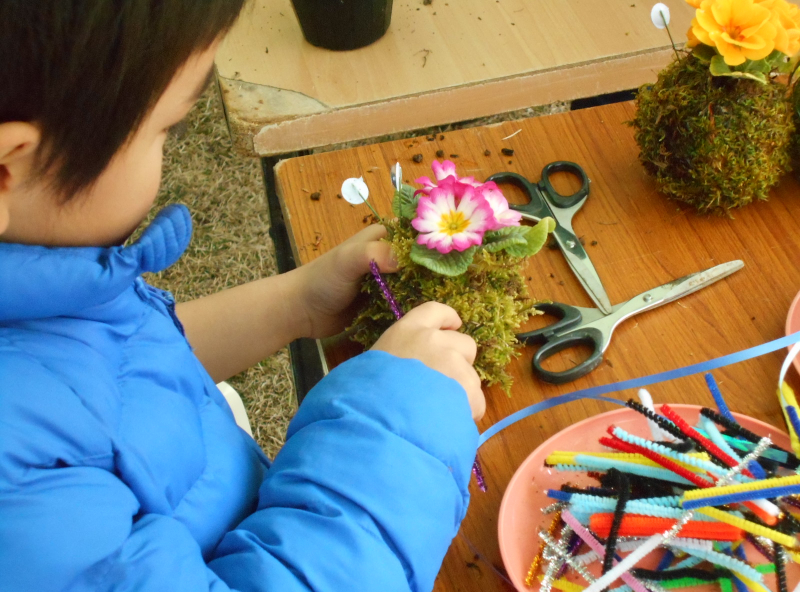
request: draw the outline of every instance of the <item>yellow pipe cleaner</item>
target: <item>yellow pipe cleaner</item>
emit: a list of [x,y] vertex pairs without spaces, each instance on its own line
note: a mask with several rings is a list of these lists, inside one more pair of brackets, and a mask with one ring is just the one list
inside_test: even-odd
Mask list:
[[772,592],[760,583],[750,579],[740,573],[736,573],[736,578],[743,582],[747,587],[749,589],[758,592]]
[[782,382],[781,388],[778,392],[779,399],[790,437],[791,446],[796,456],[800,456],[800,439],[794,430],[786,409],[787,405],[793,406],[800,412],[794,391],[786,382]]
[[[574,457],[578,455],[619,460],[656,468],[663,468],[662,466],[640,454],[636,453],[589,452],[576,452],[556,451],[548,455],[545,461],[546,465],[556,465],[560,464],[569,465],[578,465]],[[697,473],[706,474],[703,470],[673,459],[673,461],[690,471]],[[693,453],[686,455],[709,461],[709,456],[705,453]]]
[[702,489],[689,490],[684,493],[683,500],[687,500],[686,501],[732,494],[793,485],[800,485],[800,476],[787,476],[789,477],[771,478],[745,483]]
[[797,540],[793,537],[779,532],[773,529],[765,527],[711,507],[697,508],[695,511],[748,532],[757,536],[761,536],[778,543],[790,549],[797,549]]
[[[577,584],[570,582],[565,578],[562,577],[557,580],[554,580],[552,586],[564,592],[580,592],[586,589],[585,588]],[[537,579],[541,582],[544,578],[544,575],[539,575]]]

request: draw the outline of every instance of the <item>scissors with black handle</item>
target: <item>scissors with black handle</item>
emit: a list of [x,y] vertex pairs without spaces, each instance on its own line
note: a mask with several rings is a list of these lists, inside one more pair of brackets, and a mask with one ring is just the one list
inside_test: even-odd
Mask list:
[[[527,194],[530,202],[520,205],[514,204],[510,206],[513,210],[520,212],[525,219],[537,222],[545,217],[552,217],[558,223],[553,234],[569,265],[584,288],[601,311],[606,314],[611,313],[612,309],[609,299],[597,272],[584,248],[572,228],[572,219],[577,211],[583,206],[589,194],[590,180],[584,171],[578,164],[565,161],[557,161],[544,166],[540,183],[534,184],[518,173],[502,172],[491,176],[487,180],[498,184],[509,183],[517,186]],[[566,172],[574,175],[581,181],[582,187],[573,195],[562,195],[552,185],[550,177],[555,172]]]
[[[635,315],[674,301],[703,288],[741,269],[744,265],[742,261],[736,260],[700,272],[689,275],[643,293],[626,302],[614,306],[610,315],[605,315],[598,309],[577,307],[556,302],[536,304],[537,309],[558,319],[555,323],[540,329],[517,335],[517,339],[526,344],[541,344],[532,361],[533,372],[544,381],[555,384],[570,382],[588,374],[602,362],[604,352],[607,348],[614,330],[623,321]],[[588,345],[593,351],[587,359],[566,371],[556,372],[543,369],[542,362],[563,350],[580,345]]]

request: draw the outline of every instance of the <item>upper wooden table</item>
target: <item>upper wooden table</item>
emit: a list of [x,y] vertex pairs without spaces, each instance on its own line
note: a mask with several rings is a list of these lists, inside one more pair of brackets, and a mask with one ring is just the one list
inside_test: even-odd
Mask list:
[[[393,21],[387,34],[371,46],[350,52],[334,52],[314,47],[303,40],[290,0],[252,0],[219,50],[216,63],[230,130],[238,150],[249,155],[268,156],[482,117],[524,108],[634,88],[655,79],[655,73],[669,61],[672,52],[666,32],[657,30],[650,21],[651,2],[634,0],[435,0],[427,7],[422,0],[394,0]],[[672,29],[676,43],[684,43],[693,9],[682,0],[672,1]]]
[[[698,216],[659,195],[639,164],[632,129],[623,123],[634,115],[633,104],[626,103],[450,133],[443,138],[399,141],[287,160],[277,168],[278,188],[299,262],[308,262],[344,240],[364,225],[366,206],[353,207],[335,196],[344,178],[364,175],[379,213],[390,216],[390,165],[399,160],[407,180],[426,174],[437,150],[457,155],[458,172],[481,179],[507,169],[537,180],[544,165],[557,159],[581,163],[592,181],[590,198],[574,220],[575,232],[585,238],[588,251],[614,304],[671,280],[736,258],[745,261],[744,269],[703,290],[625,322],[614,334],[603,365],[583,379],[557,387],[534,379],[529,366],[534,348],[526,348],[510,368],[515,381],[511,398],[496,389],[486,389],[488,410],[479,427],[482,431],[513,412],[554,395],[681,367],[751,347],[782,336],[788,307],[800,287],[800,186],[787,177],[768,202],[757,203],[735,212],[735,219]],[[499,505],[507,483],[524,458],[550,435],[611,406],[588,400],[556,408],[513,425],[483,446],[480,452],[489,491],[483,494],[472,484],[472,502],[461,531],[446,559],[435,589],[440,592],[509,590],[508,586],[479,560],[470,544],[501,570],[496,531]],[[783,423],[775,393],[783,351],[713,372],[732,409],[780,427]],[[587,306],[592,305],[559,251],[545,249],[527,262],[528,285],[534,297]],[[655,401],[714,405],[700,375],[652,386]],[[328,348],[331,363],[353,351],[341,344]],[[515,149],[513,158],[499,156],[502,146]],[[410,158],[416,153],[424,154],[424,163],[416,164]],[[308,192],[322,192],[319,201],[312,201]],[[501,139],[521,129],[520,133],[507,141]],[[635,396],[635,392],[624,392],[619,398]]]

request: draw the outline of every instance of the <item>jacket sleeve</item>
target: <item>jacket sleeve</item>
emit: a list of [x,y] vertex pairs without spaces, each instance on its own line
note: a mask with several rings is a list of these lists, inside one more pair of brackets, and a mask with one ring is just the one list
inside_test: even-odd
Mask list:
[[[467,509],[469,472],[478,439],[463,389],[457,383],[415,361],[398,359],[379,352],[368,352],[334,370],[307,397],[290,427],[288,440],[262,484],[258,509],[224,537],[211,560],[204,557],[188,529],[172,517],[150,514],[142,516],[135,496],[113,471],[113,454],[99,424],[69,388],[17,359],[0,395],[0,591],[92,590],[251,591],[430,591],[443,557]],[[70,425],[69,434],[58,426]]]
[[462,386],[415,360],[399,359],[382,352],[368,352],[339,366],[308,394],[290,426],[287,443],[276,458],[261,489],[259,509],[224,538],[210,567],[234,588],[244,591],[269,590],[314,590],[319,592],[362,591],[430,591],[444,556],[466,512],[469,498],[468,487],[478,436]]

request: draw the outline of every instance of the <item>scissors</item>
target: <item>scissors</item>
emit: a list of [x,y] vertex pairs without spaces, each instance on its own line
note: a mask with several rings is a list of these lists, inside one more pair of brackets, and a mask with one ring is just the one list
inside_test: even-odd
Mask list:
[[[526,344],[543,344],[534,356],[532,363],[533,371],[544,381],[555,384],[570,382],[588,374],[602,362],[604,352],[607,348],[614,330],[623,321],[635,315],[674,301],[703,288],[743,268],[744,263],[738,259],[684,277],[645,292],[627,301],[613,307],[611,314],[605,315],[598,309],[577,307],[556,302],[536,304],[536,309],[559,319],[554,323],[543,328],[517,335],[517,339]],[[541,364],[545,360],[565,349],[579,345],[588,345],[593,351],[587,359],[566,371],[554,372],[544,369]]]
[[[590,181],[583,169],[576,163],[564,161],[557,161],[544,166],[540,183],[534,184],[518,173],[502,172],[491,176],[486,180],[498,183],[509,183],[517,186],[527,194],[529,202],[523,205],[510,205],[511,209],[520,212],[525,219],[537,222],[545,217],[552,217],[558,224],[553,234],[570,267],[584,288],[603,314],[611,314],[612,308],[609,299],[597,272],[584,248],[572,228],[572,219],[575,214],[584,204],[589,195]],[[575,175],[582,183],[581,189],[571,195],[562,195],[551,185],[550,176],[556,172],[566,172]]]

